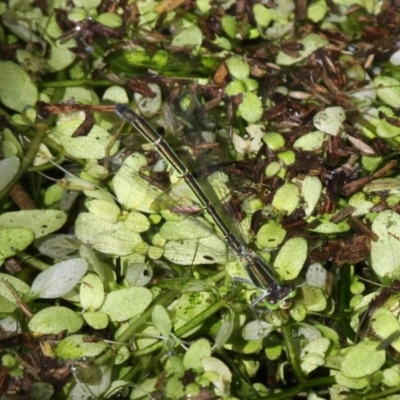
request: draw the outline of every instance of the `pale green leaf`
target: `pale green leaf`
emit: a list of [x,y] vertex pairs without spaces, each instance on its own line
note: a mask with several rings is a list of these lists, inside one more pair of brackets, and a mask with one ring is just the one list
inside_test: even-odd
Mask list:
[[243,99],[241,103],[238,108],[238,112],[240,113],[241,117],[249,123],[255,123],[259,121],[262,115],[263,111],[262,104],[260,100],[256,94],[252,92],[247,92],[243,94]]
[[336,383],[341,386],[338,387],[344,387],[352,389],[360,390],[366,388],[370,383],[370,379],[368,378],[363,377],[359,378],[351,378],[344,376],[340,371],[335,375]]
[[102,353],[106,349],[108,348],[108,344],[102,341],[86,341],[87,335],[80,335],[76,334],[65,338],[60,341],[55,348],[55,353],[57,357],[64,359],[82,359],[86,357],[89,358],[94,357]]
[[400,385],[400,364],[396,364],[391,367],[383,370],[383,384],[388,386],[390,387],[394,387]]
[[299,51],[300,55],[293,56],[293,57],[281,50],[278,54],[276,58],[276,63],[280,65],[291,65],[297,62],[302,60],[307,57],[316,50],[329,44],[327,40],[321,36],[315,33],[311,33],[299,40],[298,43],[305,48]]
[[400,108],[400,81],[394,78],[387,76],[377,76],[373,81],[378,96],[381,101],[390,106],[396,108]]
[[257,233],[257,243],[260,248],[269,248],[273,249],[280,245],[283,241],[286,235],[286,232],[281,225],[275,222],[271,221],[261,227]]
[[149,83],[149,87],[154,94],[154,97],[146,97],[139,93],[134,94],[135,101],[138,107],[141,116],[145,118],[149,118],[154,116],[158,114],[162,107],[162,99],[161,90],[159,85],[153,83]]
[[112,292],[107,295],[103,305],[99,310],[100,311],[106,313],[112,321],[124,321],[134,317],[143,313],[152,301],[153,295],[148,289],[141,287],[129,287],[131,288],[120,289]]
[[182,30],[174,36],[171,42],[172,47],[182,48],[186,49],[191,50],[196,54],[199,50],[202,44],[203,36],[201,30],[195,25],[186,28]]
[[99,330],[106,329],[108,324],[108,318],[107,314],[99,312],[84,312],[82,316],[87,324],[94,329]]
[[79,331],[83,324],[83,319],[75,312],[65,307],[55,306],[43,309],[33,316],[28,325],[29,330],[35,334],[54,334],[56,335],[65,330],[69,333],[73,333]]
[[18,65],[10,61],[0,61],[0,99],[5,106],[18,112],[22,112],[27,107],[35,105],[38,98],[38,90],[27,73]]
[[229,308],[226,313],[222,320],[221,326],[219,328],[214,341],[213,350],[218,350],[222,348],[224,346],[231,336],[234,328],[235,317],[235,313]]
[[66,221],[67,217],[63,211],[53,210],[23,210],[19,211],[5,213],[0,216],[0,227],[18,227],[29,228],[34,234],[36,239],[49,234],[57,230],[63,226]]
[[33,231],[30,229],[21,227],[19,228],[0,228],[0,259],[4,259],[15,255],[18,251],[22,251],[32,243],[35,237]]
[[237,30],[237,26],[236,21],[234,17],[230,15],[224,15],[221,19],[221,24],[223,29],[228,36],[233,39],[235,37]]
[[385,350],[377,350],[378,342],[366,340],[359,343],[352,347],[345,355],[343,359],[340,372],[345,376],[349,378],[362,378],[370,375],[379,370],[385,362]]
[[257,3],[253,5],[253,14],[258,27],[262,28],[266,28],[270,23],[272,19],[273,13],[270,9],[259,3]]
[[378,241],[371,241],[371,267],[381,280],[386,276],[391,279],[400,279],[400,273],[399,269],[400,261],[400,215],[393,211],[389,210],[386,210],[379,213],[372,223],[372,230],[378,237]]
[[120,16],[118,14],[109,12],[105,12],[105,13],[100,14],[96,19],[97,22],[108,27],[115,28],[119,28],[122,24],[122,20]]
[[125,225],[124,221],[119,221],[113,224],[91,214],[82,212],[78,217],[75,224],[75,231],[77,238],[86,244],[91,246],[97,250],[107,254],[119,255],[122,256],[132,254],[136,246],[142,243],[142,237]]
[[223,392],[229,388],[232,381],[232,373],[228,367],[223,362],[218,359],[214,357],[204,357],[202,360],[203,367],[206,372],[214,372],[217,374],[218,380],[213,380],[213,385],[218,389]]
[[152,314],[152,320],[155,326],[161,333],[165,338],[167,338],[171,335],[172,325],[170,317],[166,309],[162,306],[157,304],[154,308]]
[[338,136],[342,131],[343,126],[342,124],[346,118],[345,110],[341,107],[335,106],[337,107],[328,107],[322,111],[316,114],[313,119],[314,125],[317,129],[333,136]]
[[84,400],[105,398],[102,396],[110,386],[112,373],[113,369],[108,365],[103,365],[101,366],[75,367],[75,375],[77,378],[72,386],[72,390],[68,394],[69,400]]
[[192,369],[196,370],[202,368],[202,358],[211,356],[211,346],[207,339],[202,338],[198,340],[191,345],[185,354],[183,359],[184,365],[186,369]]
[[286,183],[280,187],[276,192],[272,201],[272,205],[276,210],[286,212],[289,216],[297,208],[299,201],[299,191],[296,185],[290,183]]
[[[215,296],[209,292],[201,291],[203,292],[188,293],[184,293],[179,299],[175,305],[174,309],[175,313],[174,328],[175,331],[182,327],[191,321],[215,302]],[[202,327],[199,325],[181,336],[186,337],[191,335]]]
[[81,307],[86,310],[96,310],[101,307],[104,301],[105,296],[103,283],[98,275],[94,273],[88,273],[83,277],[80,287],[80,292],[79,294]]
[[114,203],[108,201],[97,199],[89,199],[85,204],[88,211],[95,216],[99,217],[108,222],[113,223],[117,223],[120,216],[121,216],[121,212],[118,206]]
[[325,310],[327,306],[327,301],[323,291],[321,288],[314,286],[307,286],[306,285],[298,287],[299,294],[298,299],[299,297],[301,303],[308,311],[313,312],[320,312]]
[[36,277],[31,286],[30,295],[33,298],[55,298],[62,297],[73,289],[80,281],[86,272],[88,267],[86,261],[82,258],[77,258],[64,261],[56,264],[43,271],[38,275]]
[[305,175],[293,180],[293,183],[297,184],[300,189],[300,195],[302,196],[304,203],[304,210],[306,217],[312,215],[317,204],[320,198],[322,191],[322,184],[319,178],[315,176]]
[[256,320],[248,323],[243,327],[242,333],[243,339],[250,341],[259,340],[264,338],[268,336],[276,327],[272,324],[268,322],[260,320]]
[[242,80],[246,78],[248,78],[250,72],[250,68],[248,64],[244,61],[243,57],[239,56],[234,56],[227,59],[226,62],[227,67],[230,73],[235,79]]
[[327,136],[324,132],[318,131],[314,131],[301,136],[294,142],[293,147],[298,148],[305,151],[319,151],[327,140]]
[[396,317],[388,310],[382,308],[378,308],[373,314],[371,318],[371,326],[377,338],[381,339],[381,345],[384,344],[386,345],[380,348],[386,347],[390,345],[398,352],[400,349],[400,342],[399,338],[400,334],[400,324]]
[[[13,276],[8,274],[0,273],[0,295],[5,299],[16,305],[18,304],[17,299],[12,291],[13,290],[21,297],[25,295],[29,292],[30,288],[26,283],[19,279]],[[10,291],[9,284],[12,289]],[[6,281],[7,283],[3,282]]]
[[329,11],[329,9],[325,1],[326,0],[317,0],[317,1],[308,5],[307,10],[307,17],[315,23],[316,23],[322,20],[327,12]]
[[274,267],[278,272],[281,277],[285,280],[291,280],[296,278],[300,272],[302,268],[307,257],[307,242],[304,238],[296,237],[297,238],[292,238],[285,242],[281,248],[275,260]]
[[0,161],[0,190],[2,190],[7,186],[17,173],[19,169],[20,163],[19,158],[14,156],[3,159],[3,160]]
[[97,125],[93,126],[88,135],[84,136],[74,137],[72,136],[84,120],[76,118],[62,123],[53,129],[51,136],[58,139],[67,152],[73,157],[85,159],[101,159],[107,156],[116,154],[118,147],[118,143],[114,143],[113,147],[109,150],[109,154],[105,153],[108,146],[112,139],[112,136],[109,132]]
[[126,281],[133,286],[144,286],[148,284],[151,280],[153,275],[153,270],[148,264],[139,262],[135,262],[133,263],[129,263],[125,270],[124,276]]
[[146,157],[135,152],[134,154],[126,158],[123,164],[114,177],[113,182],[114,190],[120,204],[130,210],[136,210],[150,213],[154,212],[153,207],[153,202],[159,198],[162,193],[149,185],[149,183],[144,181],[139,174],[140,169],[147,164]]
[[280,149],[285,146],[285,140],[283,136],[279,133],[275,132],[269,132],[264,135],[263,140],[268,147],[273,151],[279,150]]

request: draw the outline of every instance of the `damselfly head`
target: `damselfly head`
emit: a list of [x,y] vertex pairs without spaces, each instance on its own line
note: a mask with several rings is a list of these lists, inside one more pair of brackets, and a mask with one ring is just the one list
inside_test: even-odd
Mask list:
[[291,299],[296,295],[296,288],[293,284],[289,283],[285,283],[281,285],[277,282],[274,282],[255,299],[252,301],[251,306],[252,309],[256,309],[263,310],[267,309],[272,311],[280,309],[283,310],[289,309],[293,303]]

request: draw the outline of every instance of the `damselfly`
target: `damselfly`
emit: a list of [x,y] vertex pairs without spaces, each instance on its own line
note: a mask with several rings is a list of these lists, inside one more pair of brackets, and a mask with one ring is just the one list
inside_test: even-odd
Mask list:
[[[261,257],[253,251],[231,231],[215,207],[210,201],[200,185],[193,175],[164,139],[150,126],[144,118],[137,114],[126,106],[118,103],[115,107],[115,112],[122,118],[134,126],[155,148],[170,164],[182,178],[194,194],[200,204],[213,220],[215,224],[221,232],[228,245],[238,258],[243,264],[250,277],[252,282],[262,292],[251,302],[251,309],[260,306],[272,309],[280,308],[285,308],[289,303],[289,299],[295,295],[295,287],[290,283],[280,283],[274,278],[275,274],[274,269]],[[247,280],[239,278],[238,280],[249,284]]]

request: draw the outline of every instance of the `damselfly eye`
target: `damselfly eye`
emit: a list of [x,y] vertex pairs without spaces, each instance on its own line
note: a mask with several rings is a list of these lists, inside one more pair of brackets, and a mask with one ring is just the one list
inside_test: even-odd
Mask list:
[[292,300],[287,299],[282,301],[281,300],[279,307],[280,305],[280,309],[285,310],[291,308],[291,307],[293,304]]

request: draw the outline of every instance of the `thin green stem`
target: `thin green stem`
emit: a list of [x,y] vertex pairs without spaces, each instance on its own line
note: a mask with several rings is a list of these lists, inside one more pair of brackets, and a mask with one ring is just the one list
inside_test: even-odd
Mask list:
[[282,328],[282,332],[285,340],[287,353],[290,364],[296,377],[298,382],[302,383],[306,382],[306,378],[301,368],[297,355],[294,341],[291,326],[290,324],[285,324]]
[[59,88],[80,87],[90,86],[93,87],[108,87],[113,85],[112,81],[106,80],[100,80],[98,81],[86,79],[79,80],[68,80],[58,81],[40,82],[40,89],[51,88]]
[[49,268],[51,266],[50,265],[34,257],[33,256],[21,251],[17,253],[17,255],[24,263],[29,265],[38,270],[43,271]]

